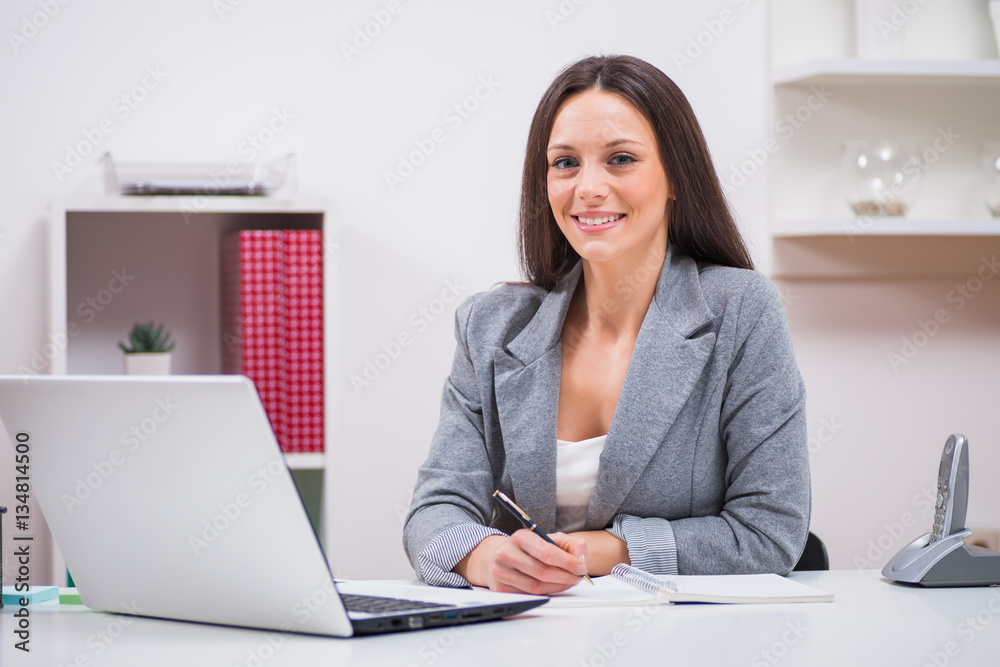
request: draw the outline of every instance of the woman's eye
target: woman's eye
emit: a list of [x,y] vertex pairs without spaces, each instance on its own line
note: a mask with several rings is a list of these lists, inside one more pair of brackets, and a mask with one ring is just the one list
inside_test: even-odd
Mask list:
[[570,169],[579,165],[574,159],[566,157],[562,157],[557,159],[553,161],[551,166],[557,169]]
[[626,154],[616,154],[610,159],[610,163],[616,166],[626,166],[636,162],[637,161],[633,156]]

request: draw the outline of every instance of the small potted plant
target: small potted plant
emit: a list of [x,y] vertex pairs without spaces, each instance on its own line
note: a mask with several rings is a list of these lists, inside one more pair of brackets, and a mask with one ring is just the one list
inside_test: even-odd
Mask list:
[[175,341],[171,340],[171,333],[165,330],[163,325],[150,322],[145,324],[135,323],[129,334],[129,345],[122,342],[117,343],[125,354],[125,373],[137,375],[165,375],[170,374],[171,359],[171,351],[175,346]]

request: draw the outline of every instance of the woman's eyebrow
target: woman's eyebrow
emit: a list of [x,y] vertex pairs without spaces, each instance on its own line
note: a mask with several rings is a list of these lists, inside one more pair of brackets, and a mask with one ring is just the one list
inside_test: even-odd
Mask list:
[[[627,144],[644,145],[640,141],[628,138],[619,138],[609,142],[603,147],[606,149],[616,147],[623,144]],[[546,151],[559,150],[575,150],[572,146],[564,144],[556,144],[548,147]]]

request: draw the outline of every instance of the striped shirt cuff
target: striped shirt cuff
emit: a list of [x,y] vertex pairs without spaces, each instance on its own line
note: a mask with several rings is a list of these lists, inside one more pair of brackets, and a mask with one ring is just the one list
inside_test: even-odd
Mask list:
[[501,531],[474,523],[467,523],[454,526],[437,535],[417,556],[418,566],[417,577],[430,585],[454,587],[468,587],[472,585],[465,578],[451,571],[455,566],[485,538],[492,535],[507,535]]
[[612,526],[607,530],[626,543],[631,565],[647,572],[659,575],[678,574],[676,541],[669,521],[658,517],[642,518],[623,514],[615,515]]

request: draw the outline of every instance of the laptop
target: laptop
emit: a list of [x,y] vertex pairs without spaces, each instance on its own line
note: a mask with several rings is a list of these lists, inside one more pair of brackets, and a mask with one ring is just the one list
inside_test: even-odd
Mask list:
[[543,597],[384,582],[335,582],[252,381],[242,376],[0,376],[0,416],[12,442],[28,443],[32,493],[41,508],[85,605],[93,609],[159,618],[340,637],[428,628],[506,618],[546,603]]

